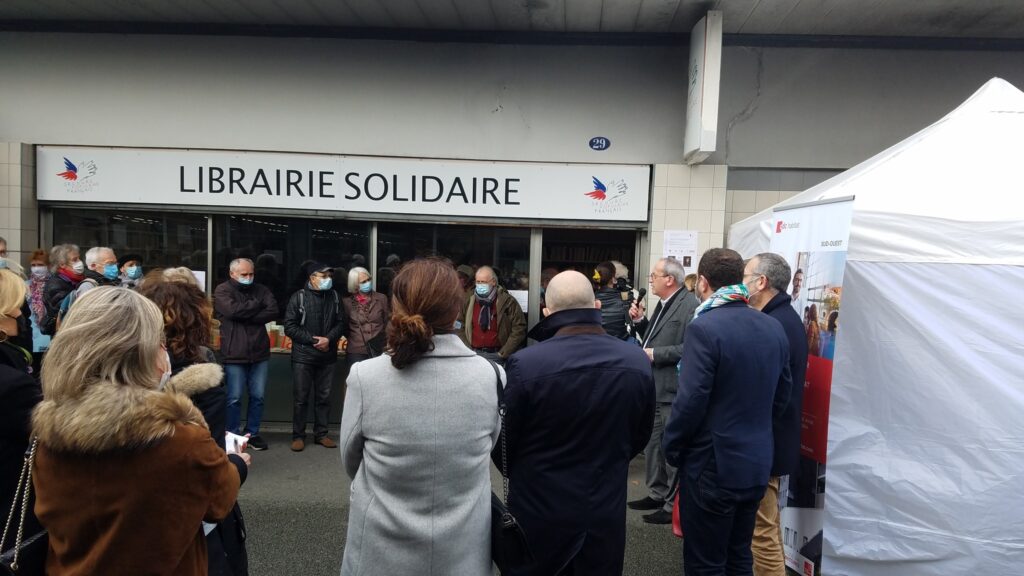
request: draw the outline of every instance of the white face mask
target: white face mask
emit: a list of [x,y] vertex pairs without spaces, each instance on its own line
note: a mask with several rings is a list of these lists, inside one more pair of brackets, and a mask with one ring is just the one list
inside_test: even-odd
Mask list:
[[75,273],[80,274],[84,273],[85,267],[84,263],[80,260],[72,264],[72,269]]
[[164,351],[166,362],[167,369],[162,375],[157,389],[163,391],[172,374],[170,366],[171,364],[169,354],[165,349]]

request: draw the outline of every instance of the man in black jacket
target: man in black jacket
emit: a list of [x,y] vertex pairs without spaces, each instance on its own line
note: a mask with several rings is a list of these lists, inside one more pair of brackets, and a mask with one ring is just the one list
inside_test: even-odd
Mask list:
[[285,311],[285,333],[293,341],[291,358],[292,362],[294,399],[292,451],[304,450],[307,406],[311,388],[314,395],[314,441],[326,448],[336,448],[337,444],[327,436],[331,389],[337,358],[338,344],[347,323],[337,293],[331,289],[333,268],[316,262],[307,265],[304,272],[308,279],[306,285],[291,296]]
[[240,258],[232,261],[229,266],[229,280],[217,286],[214,292],[215,318],[221,322],[221,346],[228,391],[227,416],[227,429],[236,434],[240,433],[240,401],[243,385],[248,388],[249,400],[246,422],[246,433],[250,434],[249,446],[255,450],[265,450],[268,446],[259,434],[270,353],[270,344],[265,324],[278,317],[278,305],[270,290],[264,286],[254,283],[254,266],[250,259]]
[[791,297],[786,293],[791,277],[791,268],[782,256],[772,253],[763,253],[755,256],[746,263],[743,281],[749,291],[749,304],[779,321],[783,327],[789,344],[789,364],[793,382],[785,412],[773,421],[774,455],[769,483],[758,510],[752,542],[752,550],[755,574],[759,576],[786,576],[783,546],[780,537],[780,523],[778,502],[781,477],[794,474],[798,471],[800,456],[802,397],[808,354],[807,341],[800,315],[793,309]]
[[[507,362],[505,441],[510,479],[508,507],[523,526],[537,562],[513,573],[517,576],[544,576],[558,574],[621,576],[625,542],[625,504],[629,461],[641,451],[651,434],[655,405],[655,387],[650,363],[642,349],[605,334],[589,280],[577,271],[565,271],[554,277],[547,286],[545,317],[528,335],[541,343],[513,354]],[[500,449],[494,460],[500,463]]]

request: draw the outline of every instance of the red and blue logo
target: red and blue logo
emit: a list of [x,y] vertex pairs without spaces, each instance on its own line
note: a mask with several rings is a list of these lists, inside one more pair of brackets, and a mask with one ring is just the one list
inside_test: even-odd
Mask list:
[[594,189],[591,191],[584,194],[590,197],[595,200],[605,200],[607,196],[607,187],[600,180],[595,177],[592,177]]
[[84,163],[81,170],[72,162],[66,157],[63,158],[66,170],[56,174],[68,181],[76,181],[86,179],[96,174],[96,166],[94,162],[90,161]]

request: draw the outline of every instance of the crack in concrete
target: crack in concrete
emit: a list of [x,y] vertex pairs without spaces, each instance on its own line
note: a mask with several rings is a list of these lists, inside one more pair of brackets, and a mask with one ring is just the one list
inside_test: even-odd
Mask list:
[[729,165],[730,151],[733,130],[737,125],[751,118],[758,108],[760,99],[762,94],[762,89],[764,74],[764,51],[760,48],[752,48],[757,57],[757,73],[756,78],[755,93],[753,97],[744,109],[729,121],[726,133],[724,156],[724,163]]

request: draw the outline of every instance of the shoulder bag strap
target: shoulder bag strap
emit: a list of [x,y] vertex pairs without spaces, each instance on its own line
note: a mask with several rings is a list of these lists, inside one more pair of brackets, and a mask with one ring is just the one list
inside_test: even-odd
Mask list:
[[500,419],[501,426],[500,435],[501,470],[503,485],[503,500],[507,505],[508,499],[509,474],[507,460],[507,448],[505,420],[506,408],[504,397],[504,391],[499,369],[494,361],[487,360],[494,371],[496,379],[496,387],[498,402],[498,412]]
[[3,535],[0,539],[0,550],[4,549],[3,545],[7,540],[8,532],[15,514],[20,505],[20,517],[13,547],[13,558],[10,566],[16,573],[18,569],[18,559],[24,535],[25,522],[32,483],[32,468],[38,439],[34,437],[25,458],[12,504],[11,509],[4,527]]

